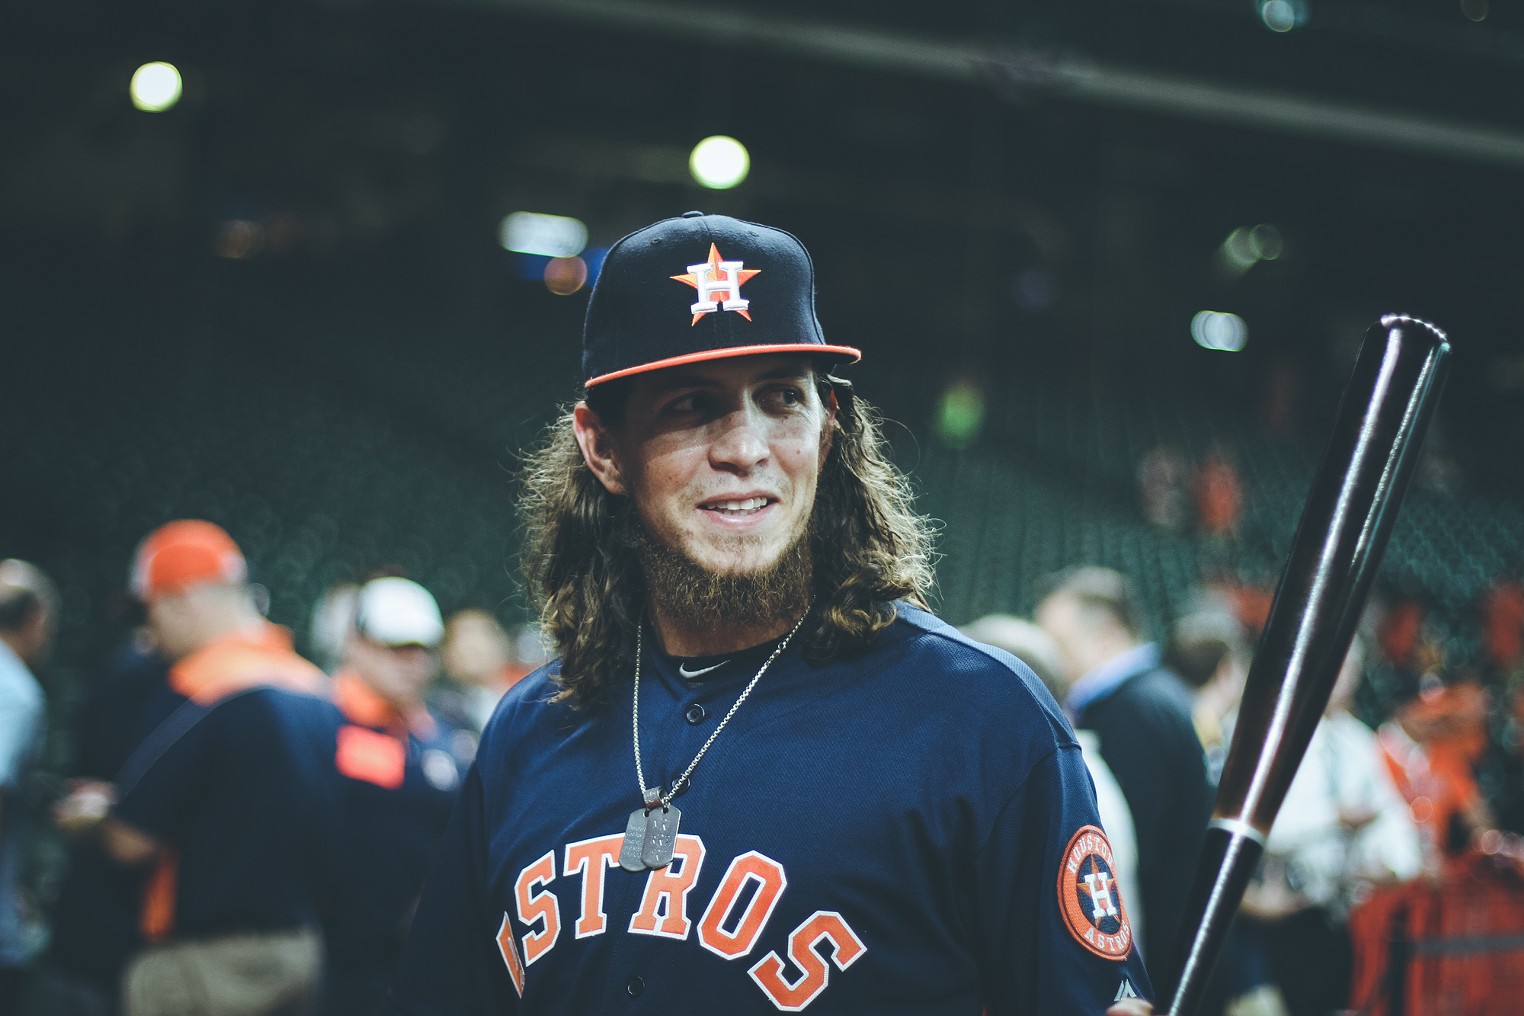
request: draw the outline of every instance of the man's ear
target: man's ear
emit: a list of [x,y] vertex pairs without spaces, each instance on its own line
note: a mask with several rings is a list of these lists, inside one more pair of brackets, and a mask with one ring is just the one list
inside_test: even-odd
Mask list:
[[613,436],[596,412],[585,401],[577,403],[573,410],[573,431],[584,460],[595,476],[609,493],[620,496],[626,495],[628,491],[615,454]]
[[825,417],[821,430],[819,463],[822,472],[832,446],[835,432],[840,428],[837,418],[839,408],[836,390],[832,387],[827,387],[823,405],[825,412]]

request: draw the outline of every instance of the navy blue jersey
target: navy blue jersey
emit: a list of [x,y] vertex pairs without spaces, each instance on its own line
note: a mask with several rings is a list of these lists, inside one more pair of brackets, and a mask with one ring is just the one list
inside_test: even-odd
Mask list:
[[334,766],[340,776],[344,805],[341,838],[344,859],[336,878],[337,903],[326,933],[324,992],[320,1011],[326,1016],[375,1016],[399,956],[430,860],[449,816],[464,774],[463,767],[451,753],[453,732],[425,710],[403,717],[353,672],[340,672],[334,679],[334,699],[346,717],[338,732]]
[[312,695],[259,684],[204,704],[190,700],[152,733],[123,771],[115,815],[167,845],[174,853],[173,921],[167,932],[177,937],[315,926],[330,889],[337,856],[336,831],[341,802],[332,762],[340,715],[333,703]]
[[[92,982],[114,995],[118,990],[123,967],[142,942],[139,924],[146,870],[124,867],[106,857],[93,840],[82,840],[70,846],[68,866],[51,917],[51,934],[47,964],[57,971]],[[77,715],[73,730],[74,776],[105,780],[114,778],[135,749],[154,728],[184,703],[185,697],[168,688],[168,662],[129,641],[102,669]]]
[[423,712],[410,725],[395,717],[356,676],[341,673],[336,680],[336,699],[347,720],[338,733],[334,765],[340,776],[345,809],[341,837],[345,857],[337,885],[342,893],[329,930],[327,962],[349,969],[374,970],[380,979],[371,1013],[384,989],[384,979],[395,966],[431,857],[447,822],[464,774],[450,750],[451,731]]
[[[581,712],[548,701],[556,689],[542,671],[510,690],[488,727],[428,883],[391,996],[392,1013],[730,1013],[1019,1014],[1102,1013],[1118,995],[1148,993],[1080,750],[1058,708],[1027,667],[1006,654],[972,643],[929,614],[900,604],[898,620],[861,656],[817,665],[792,648],[777,659],[700,764],[685,795],[673,863],[637,874],[617,866],[625,822],[640,802],[633,762],[629,681],[609,707]],[[671,785],[754,674],[757,664],[722,667],[699,683],[685,681],[660,654],[648,653],[642,674],[641,739],[647,782]]]

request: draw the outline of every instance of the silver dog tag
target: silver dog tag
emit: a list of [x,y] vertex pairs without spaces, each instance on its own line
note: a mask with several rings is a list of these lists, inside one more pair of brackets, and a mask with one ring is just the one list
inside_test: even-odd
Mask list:
[[681,814],[677,807],[670,805],[655,809],[645,816],[644,844],[640,858],[646,868],[655,869],[665,867],[672,862]]
[[648,823],[645,808],[638,808],[630,815],[623,838],[620,854],[620,866],[628,871],[637,872],[646,870],[646,866],[642,860],[647,838]]

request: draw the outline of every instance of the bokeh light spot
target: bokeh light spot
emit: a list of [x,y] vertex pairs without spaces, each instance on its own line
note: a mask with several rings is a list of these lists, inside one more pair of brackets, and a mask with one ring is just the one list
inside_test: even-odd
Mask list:
[[730,189],[744,181],[749,172],[750,160],[748,151],[739,141],[731,137],[719,135],[705,138],[696,145],[690,154],[689,167],[693,178],[703,186],[712,189]]
[[518,211],[507,215],[500,224],[499,237],[502,247],[513,252],[555,258],[569,258],[580,254],[585,248],[588,237],[588,229],[584,222],[574,217]]
[[1266,0],[1258,7],[1262,22],[1272,31],[1279,33],[1289,32],[1298,25],[1297,9],[1290,0]]
[[580,256],[552,258],[547,264],[544,273],[544,281],[547,288],[551,293],[561,296],[571,295],[579,291],[586,284],[588,276],[588,266]]
[[1209,350],[1234,352],[1241,351],[1247,343],[1247,326],[1242,318],[1234,313],[1206,310],[1197,313],[1192,319],[1190,330],[1193,339],[1201,347]]
[[943,443],[950,448],[966,448],[976,440],[982,428],[985,412],[985,401],[983,393],[975,384],[967,381],[957,381],[950,385],[943,394],[937,415],[936,432]]
[[150,62],[139,67],[133,75],[130,84],[130,96],[135,107],[141,111],[158,112],[168,110],[177,104],[182,95],[183,85],[180,73],[176,67],[166,62]]

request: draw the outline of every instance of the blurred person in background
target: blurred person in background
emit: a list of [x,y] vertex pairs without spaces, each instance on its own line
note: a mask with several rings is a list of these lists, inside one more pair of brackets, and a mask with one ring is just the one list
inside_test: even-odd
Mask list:
[[1512,692],[1524,686],[1524,566],[1514,561],[1499,573],[1483,594],[1480,606],[1482,664],[1486,671],[1487,683],[1493,687]]
[[1237,619],[1225,611],[1206,610],[1189,614],[1177,621],[1164,654],[1164,663],[1194,691],[1193,722],[1207,759],[1209,779],[1216,786],[1232,735],[1231,717],[1236,713],[1246,681],[1250,650]]
[[326,1016],[370,1016],[379,1010],[391,972],[400,953],[433,849],[448,819],[465,767],[449,752],[449,731],[424,705],[424,694],[438,669],[438,648],[445,629],[435,598],[420,585],[401,577],[382,577],[366,583],[358,591],[342,666],[334,677],[333,696],[345,716],[336,743],[335,766],[343,780],[345,801],[341,890],[328,932],[323,1012]]
[[1159,998],[1170,998],[1179,927],[1213,800],[1203,753],[1192,722],[1193,696],[1180,678],[1161,663],[1159,647],[1142,636],[1138,611],[1126,577],[1111,569],[1081,565],[1051,577],[1034,617],[1053,638],[1058,648],[1065,706],[1076,728],[1092,729],[1100,740],[1100,754],[1121,786],[1131,812],[1137,839],[1139,881],[1147,928],[1139,940]]
[[326,672],[331,674],[341,665],[352,626],[356,600],[361,583],[342,581],[328,587],[313,606],[309,619],[306,644],[313,660]]
[[1476,778],[1475,766],[1485,747],[1486,696],[1473,682],[1463,679],[1447,685],[1440,673],[1442,665],[1436,658],[1420,674],[1411,670],[1398,670],[1396,701],[1392,717],[1378,728],[1378,740],[1387,770],[1420,829],[1426,869],[1438,876],[1448,857],[1464,854],[1487,832],[1498,824]]
[[[146,945],[129,963],[123,983],[123,1011],[129,1016],[257,1016],[309,1012],[318,993],[321,959],[319,920],[337,868],[334,828],[343,813],[333,761],[339,719],[320,670],[293,652],[289,633],[267,622],[256,607],[243,555],[228,534],[210,522],[181,519],[152,532],[139,546],[133,566],[133,589],[146,606],[149,630],[171,664],[169,686],[186,701],[134,751],[114,786],[81,787],[98,800],[76,806],[75,829],[90,826],[118,864],[151,868],[139,918]],[[100,815],[102,801],[115,797],[108,813]]]
[[1269,835],[1260,871],[1244,896],[1242,913],[1260,928],[1276,982],[1292,1016],[1323,1016],[1342,1009],[1350,1001],[1353,954],[1348,924],[1350,911],[1375,887],[1415,879],[1423,869],[1419,832],[1383,763],[1375,733],[1348,711],[1363,675],[1365,654],[1362,641],[1357,638],[1342,666],[1323,717],[1313,735]]
[[[1210,783],[1216,788],[1232,737],[1233,723],[1241,699],[1251,653],[1241,623],[1225,605],[1198,610],[1177,620],[1164,653],[1164,663],[1194,691],[1193,722],[1205,755]],[[1228,931],[1213,975],[1227,1016],[1279,1016],[1287,1010],[1274,984],[1268,957],[1259,927],[1235,919]]]
[[[1074,733],[1081,746],[1094,786],[1100,818],[1111,845],[1115,870],[1122,885],[1137,886],[1137,846],[1132,816],[1122,789],[1101,755],[1098,737],[1093,730],[1075,728]],[[1066,691],[1060,677],[1059,651],[1051,635],[1030,620],[1006,614],[989,614],[960,628],[964,634],[977,641],[1009,653],[1027,664],[1058,701]],[[1138,894],[1134,893],[1128,908],[1128,917],[1134,934],[1141,937],[1146,924],[1144,909]]]
[[1161,443],[1145,454],[1139,465],[1139,496],[1144,517],[1152,524],[1162,529],[1173,531],[1183,530],[1191,519],[1190,466],[1180,449],[1173,444]]
[[470,738],[474,757],[475,736],[480,734],[504,693],[521,679],[546,662],[548,658],[539,639],[537,625],[505,629],[489,611],[467,607],[452,614],[446,625],[442,653],[446,683],[434,697],[432,705],[441,716]]
[[1209,540],[1226,541],[1236,536],[1241,518],[1243,502],[1243,490],[1233,448],[1218,441],[1209,448],[1193,475],[1197,523],[1202,534]]
[[52,580],[34,565],[15,559],[0,560],[0,1013],[15,1013],[25,993],[30,966],[40,943],[39,919],[23,878],[31,837],[27,790],[46,737],[45,697],[34,672],[50,655],[57,623],[58,596]]
[[72,723],[69,790],[55,806],[54,819],[70,846],[67,867],[50,916],[51,936],[40,979],[41,1011],[53,1016],[108,1016],[118,1011],[121,975],[128,959],[142,945],[138,916],[146,872],[121,866],[103,854],[95,836],[69,836],[78,822],[89,829],[110,804],[111,794],[104,790],[149,733],[185,700],[169,689],[168,665],[147,628],[139,625],[96,675]]

